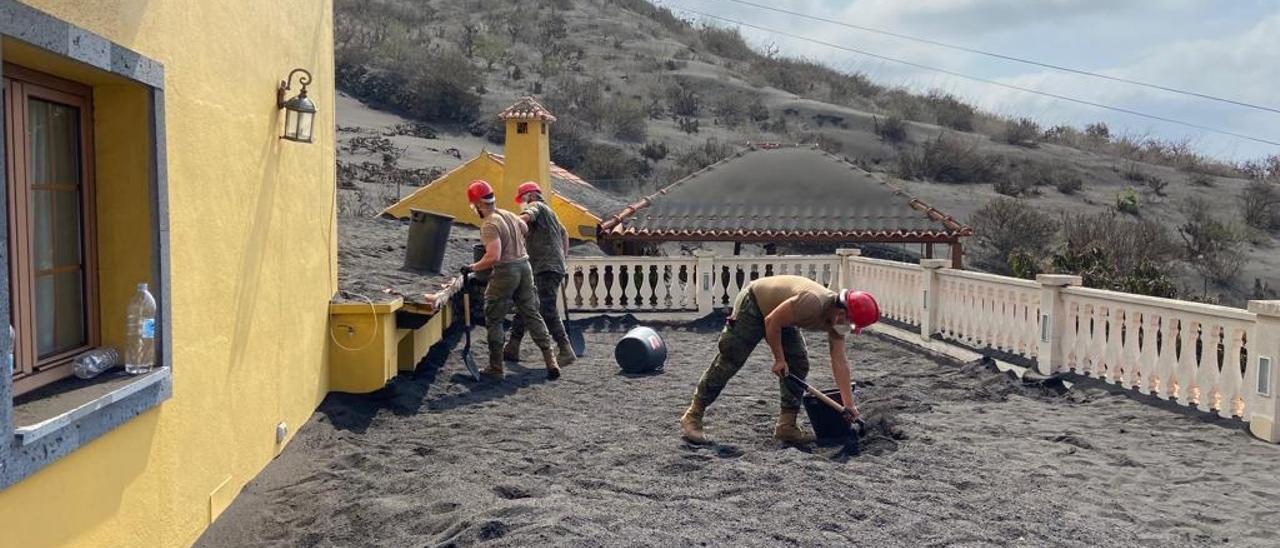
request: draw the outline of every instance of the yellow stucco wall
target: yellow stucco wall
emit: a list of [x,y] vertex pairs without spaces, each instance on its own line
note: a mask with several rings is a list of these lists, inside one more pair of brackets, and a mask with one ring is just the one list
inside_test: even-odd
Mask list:
[[[32,0],[26,3],[165,64],[173,326],[173,398],[0,493],[0,544],[7,546],[186,546],[194,541],[216,513],[282,449],[273,441],[276,422],[287,421],[292,435],[307,419],[328,389],[327,321],[329,300],[336,287],[332,13],[330,0],[223,1],[153,0]],[[319,107],[314,145],[278,140],[282,118],[274,103],[274,86],[294,67],[308,68],[316,78],[310,94]],[[136,150],[107,146],[104,131],[121,124],[140,106],[125,88],[97,94],[100,166],[99,173],[125,177]],[[100,199],[113,215],[146,215],[140,200]],[[127,231],[99,236],[104,248],[130,241]],[[119,281],[104,283],[106,292],[137,274],[122,269]]]
[[[551,182],[550,175],[549,134],[550,125],[543,121],[536,120],[506,120],[504,146],[505,166],[502,192],[511,194],[513,200],[516,188],[525,181],[537,182],[545,194],[550,190]],[[527,123],[527,132],[522,134],[517,131],[518,123]]]

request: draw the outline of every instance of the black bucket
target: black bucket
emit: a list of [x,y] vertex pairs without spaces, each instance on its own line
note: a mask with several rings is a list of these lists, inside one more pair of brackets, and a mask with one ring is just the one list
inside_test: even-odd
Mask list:
[[615,348],[615,360],[624,372],[632,374],[641,374],[659,371],[663,368],[667,355],[667,349],[665,343],[656,331],[646,327],[639,326],[630,330],[617,344]]
[[[481,293],[483,287],[487,285],[491,270],[478,271],[473,273],[472,278],[473,287],[481,288]],[[486,252],[486,247],[482,243],[473,245],[473,261],[478,262],[483,258]]]
[[405,267],[409,269],[437,273],[441,272],[454,217],[434,212],[416,209],[411,209],[408,239],[405,258]]
[[[844,440],[848,438],[850,431],[850,426],[839,411],[833,409],[811,394],[805,393],[802,399],[804,407],[817,439],[822,440]],[[826,396],[837,402],[844,403],[838,388],[821,391]],[[856,389],[856,383],[851,383],[851,387]]]

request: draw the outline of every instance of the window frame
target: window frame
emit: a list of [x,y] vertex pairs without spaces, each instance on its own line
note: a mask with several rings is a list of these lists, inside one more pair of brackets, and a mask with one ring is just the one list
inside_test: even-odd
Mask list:
[[[165,66],[155,60],[17,0],[0,0],[0,55],[11,46],[24,52],[26,64],[61,75],[79,74],[82,68],[92,72],[83,82],[97,86],[118,82],[136,85],[145,96],[147,114],[136,122],[149,131],[147,174],[148,200],[150,207],[150,277],[156,302],[156,368],[150,373],[137,376],[123,386],[71,410],[35,424],[14,425],[13,375],[7,369],[7,360],[0,359],[0,492],[173,397],[171,283],[165,97]],[[0,193],[0,290],[9,287],[9,276],[7,192]],[[11,302],[9,291],[0,291],[0,316],[9,315]],[[0,355],[9,352],[12,340],[0,325]],[[0,181],[11,166],[4,154],[0,154]],[[0,131],[0,148],[4,148],[5,132]],[[101,75],[105,84],[98,83],[97,75]],[[0,63],[0,77],[6,72]]]
[[[96,202],[94,169],[93,100],[92,87],[11,63],[4,63],[2,69],[5,88],[6,135],[13,139],[6,148],[7,164],[14,175],[6,177],[10,237],[16,244],[10,256],[9,269],[11,292],[20,295],[11,311],[15,331],[13,396],[17,396],[69,376],[72,362],[76,357],[100,344],[96,223]],[[34,268],[33,215],[34,205],[26,133],[29,129],[27,117],[30,98],[76,108],[79,120],[80,219],[81,261],[83,272],[83,308],[86,340],[84,344],[43,357],[39,356],[36,328],[37,316],[34,306],[37,274]]]

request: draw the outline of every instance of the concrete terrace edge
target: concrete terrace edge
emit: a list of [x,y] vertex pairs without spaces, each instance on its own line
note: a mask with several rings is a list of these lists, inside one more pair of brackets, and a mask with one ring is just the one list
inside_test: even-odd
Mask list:
[[[152,133],[149,178],[153,217],[152,251],[155,258],[152,275],[157,287],[157,370],[73,410],[36,425],[18,428],[13,424],[12,372],[5,365],[0,372],[0,491],[18,482],[73,451],[172,397],[171,291],[166,130],[164,103],[165,70],[163,64],[82,28],[14,0],[0,0],[0,37],[17,40],[57,55],[147,86],[152,97],[148,123]],[[0,192],[0,282],[8,283],[7,223],[7,198]],[[0,314],[8,315],[11,298],[6,291],[0,298]],[[0,354],[11,352],[12,340],[0,336]],[[7,167],[0,155],[0,180]],[[0,133],[0,149],[4,144],[4,136]]]

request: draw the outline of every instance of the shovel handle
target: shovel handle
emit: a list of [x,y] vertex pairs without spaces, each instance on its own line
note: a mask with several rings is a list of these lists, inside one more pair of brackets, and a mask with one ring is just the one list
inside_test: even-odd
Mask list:
[[810,394],[828,406],[835,410],[843,412],[846,407],[816,389],[800,378],[793,374],[789,374],[789,378],[800,385]]

